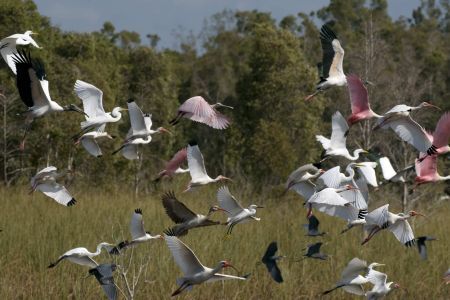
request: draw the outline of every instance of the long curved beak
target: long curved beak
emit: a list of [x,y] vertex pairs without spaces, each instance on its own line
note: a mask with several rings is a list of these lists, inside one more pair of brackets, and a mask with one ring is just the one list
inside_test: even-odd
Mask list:
[[224,105],[223,104],[220,106],[225,107],[230,109],[234,109],[235,108],[230,106]]
[[234,182],[231,178],[225,177],[224,178],[224,179],[229,181]]
[[421,217],[429,218],[427,216],[421,213],[417,213],[416,215],[419,216],[423,216]]
[[264,208],[266,207],[262,206],[258,205],[257,208]]
[[435,108],[441,111],[442,109],[439,107],[435,105],[428,103],[428,106],[431,107]]
[[167,133],[171,135],[173,135],[173,133],[169,130],[162,127],[160,129],[161,132]]
[[240,272],[237,268],[230,264],[226,264],[225,267],[229,267],[234,269],[239,275],[240,273]]

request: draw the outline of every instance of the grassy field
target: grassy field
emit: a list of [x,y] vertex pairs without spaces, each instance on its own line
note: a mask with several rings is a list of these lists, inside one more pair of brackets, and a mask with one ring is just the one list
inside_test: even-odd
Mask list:
[[[448,227],[450,208],[448,200],[439,205],[427,207],[423,212],[431,217],[424,219],[416,219],[411,222],[416,235],[433,235],[440,239],[429,244],[429,260],[424,262],[420,260],[416,249],[406,249],[388,232],[382,232],[365,246],[360,246],[362,232],[354,229],[345,235],[338,234],[345,226],[345,222],[317,213],[321,223],[321,229],[329,233],[323,237],[306,237],[301,224],[305,223],[305,210],[300,199],[293,193],[283,198],[277,197],[279,190],[260,195],[241,190],[238,183],[230,184],[230,190],[245,206],[251,203],[263,204],[267,207],[257,212],[262,221],[236,225],[231,239],[224,239],[225,228],[221,226],[193,230],[183,241],[193,249],[204,265],[214,266],[222,259],[230,260],[243,273],[253,273],[247,282],[230,281],[223,283],[206,284],[194,287],[193,291],[181,294],[179,299],[316,299],[321,292],[333,286],[345,264],[354,257],[386,264],[381,270],[387,273],[390,281],[398,282],[409,291],[394,290],[388,299],[450,299],[450,287],[443,284],[442,275],[450,266],[449,255],[450,246]],[[102,241],[114,243],[129,237],[128,228],[129,218],[135,208],[142,207],[146,228],[153,233],[159,233],[172,224],[162,208],[160,197],[172,184],[165,183],[151,196],[142,196],[134,199],[131,192],[100,190],[94,188],[88,192],[74,186],[70,187],[78,201],[76,206],[68,208],[59,205],[39,193],[28,195],[27,188],[1,189],[0,250],[0,299],[104,299],[102,290],[93,277],[86,278],[87,268],[65,261],[53,269],[47,269],[48,264],[69,249],[82,246],[94,251],[97,244]],[[175,280],[182,275],[163,241],[157,240],[133,249],[133,259],[131,266],[137,266],[143,261],[148,263],[136,287],[135,299],[168,299],[176,287]],[[285,282],[277,285],[262,266],[255,267],[271,240],[279,243],[279,253],[288,256],[280,265]],[[209,206],[216,203],[215,193],[218,186],[212,186],[187,194],[176,193],[179,199],[199,213],[206,213]],[[324,241],[323,251],[331,255],[329,261],[305,260],[293,262],[303,254],[302,248],[314,241]],[[338,290],[323,298],[334,299],[354,299],[351,295]],[[113,261],[108,254],[104,253],[96,258],[97,262],[102,263]],[[130,250],[116,262],[123,265],[132,254]],[[123,289],[124,280],[116,272],[116,280]],[[226,217],[219,213],[214,218],[222,220]],[[183,186],[177,184],[175,191],[181,191]],[[398,206],[393,204],[393,211],[398,212]],[[133,274],[132,269],[127,275],[131,278]],[[236,274],[231,268],[227,273]],[[370,206],[376,208],[380,202]]]

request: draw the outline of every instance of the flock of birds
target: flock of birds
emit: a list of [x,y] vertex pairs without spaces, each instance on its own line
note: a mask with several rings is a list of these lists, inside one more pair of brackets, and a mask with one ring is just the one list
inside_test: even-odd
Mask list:
[[[291,173],[286,183],[286,192],[292,190],[298,193],[305,201],[309,223],[306,227],[308,236],[324,236],[326,232],[320,232],[318,218],[313,214],[313,210],[346,220],[348,224],[342,234],[354,227],[361,227],[366,234],[361,244],[368,243],[379,231],[391,231],[401,244],[409,247],[417,243],[420,255],[425,260],[427,255],[425,242],[436,239],[427,235],[416,238],[407,219],[423,215],[413,210],[405,214],[389,212],[389,203],[368,212],[369,186],[379,188],[375,170],[379,164],[385,181],[396,183],[406,181],[405,173],[415,167],[416,174],[415,185],[430,183],[450,179],[450,175],[442,176],[437,173],[437,160],[440,155],[450,152],[450,113],[444,113],[438,122],[434,133],[429,133],[411,117],[411,112],[430,107],[440,109],[426,101],[415,107],[399,104],[380,116],[370,108],[367,89],[364,82],[356,75],[345,75],[343,71],[344,51],[336,35],[328,26],[324,25],[319,33],[324,57],[319,65],[320,80],[315,92],[304,99],[309,102],[317,94],[335,86],[348,86],[352,114],[345,119],[338,110],[332,117],[332,131],[330,139],[319,134],[315,137],[324,149],[321,162],[302,166]],[[173,292],[174,296],[201,283],[231,279],[246,280],[250,274],[236,276],[219,273],[223,268],[235,268],[229,261],[221,261],[213,268],[205,267],[190,248],[179,239],[195,228],[226,224],[228,237],[236,225],[250,221],[261,221],[256,217],[257,209],[264,207],[253,203],[245,209],[232,194],[227,186],[221,186],[217,192],[218,205],[211,206],[206,215],[198,214],[177,199],[173,190],[162,195],[162,203],[168,216],[175,224],[161,235],[152,235],[145,230],[142,209],[137,209],[133,212],[130,223],[131,239],[115,244],[101,242],[94,253],[83,247],[68,250],[48,267],[54,267],[64,260],[89,267],[89,273],[95,276],[109,299],[116,299],[117,291],[113,273],[117,267],[114,263],[98,264],[94,259],[104,248],[110,255],[120,255],[128,248],[157,239],[163,239],[184,275],[177,280],[178,288]],[[152,130],[152,115],[143,112],[132,98],[127,103],[127,108],[116,107],[110,112],[105,112],[102,102],[103,92],[92,84],[79,80],[75,81],[74,92],[82,101],[83,109],[73,104],[62,106],[51,99],[44,66],[40,60],[32,59],[30,53],[15,47],[29,45],[40,48],[31,36],[34,32],[28,31],[23,34],[14,34],[0,41],[0,51],[3,58],[16,77],[17,88],[23,102],[28,108],[24,114],[25,132],[20,147],[24,151],[26,136],[34,119],[53,112],[74,111],[84,115],[86,120],[80,123],[81,130],[73,136],[74,143],[82,145],[91,156],[99,157],[103,154],[97,142],[100,137],[114,138],[105,131],[106,125],[121,120],[123,111],[128,111],[131,125],[122,145],[112,153],[120,152],[127,160],[139,159],[139,146],[151,143],[153,133],[172,133],[163,127]],[[345,143],[350,129],[355,123],[376,118],[374,130],[390,128],[402,140],[408,143],[420,152],[414,164],[402,170],[395,171],[387,157],[380,158],[378,162],[356,162],[366,150],[357,148],[351,155]],[[333,288],[322,293],[327,294],[339,288],[351,293],[373,299],[382,298],[395,288],[400,288],[400,284],[387,281],[387,275],[374,269],[383,265],[376,262],[369,264],[358,258],[353,258],[344,269],[339,280]],[[178,151],[157,176],[155,181],[188,172],[192,178],[184,192],[212,183],[233,180],[222,175],[213,178],[208,175],[200,148],[194,141]],[[184,118],[205,124],[215,129],[226,129],[230,124],[229,118],[219,112],[218,108],[234,108],[220,103],[210,104],[198,95],[185,101],[178,109],[176,117],[168,123],[175,125]],[[31,192],[38,190],[64,206],[76,205],[76,201],[58,179],[71,171],[59,172],[55,166],[49,166],[37,172],[31,180]],[[276,242],[271,242],[261,260],[276,283],[282,283],[283,279],[277,261],[285,257],[276,255],[278,248]],[[332,157],[342,157],[351,161],[342,173],[339,165],[326,171],[322,169],[320,163]],[[304,258],[327,260],[328,255],[320,251],[322,242],[307,246]],[[224,212],[228,217],[225,223],[210,219],[214,212]],[[373,287],[368,291],[363,287],[370,283]],[[449,283],[449,270],[444,279]],[[187,160],[188,169],[181,168]]]

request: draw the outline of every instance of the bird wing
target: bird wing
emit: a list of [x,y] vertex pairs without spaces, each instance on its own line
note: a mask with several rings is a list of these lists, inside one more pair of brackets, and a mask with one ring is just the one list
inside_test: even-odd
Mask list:
[[139,107],[134,101],[135,100],[128,100],[127,104],[130,120],[132,131],[132,135],[146,134],[148,132],[144,118],[144,115],[142,111]]
[[271,276],[276,282],[281,283],[283,282],[283,277],[282,279],[281,271],[278,266],[275,260],[272,265],[269,271],[271,275]]
[[226,129],[229,125],[231,122],[228,117],[227,117],[213,108],[215,114],[203,122],[215,129],[220,129],[218,130]]
[[75,205],[76,201],[70,194],[65,187],[57,183],[53,182],[51,183],[46,183],[40,184],[35,188],[38,190],[42,192],[49,197],[53,199],[60,204],[67,206],[70,206]]
[[292,189],[300,195],[305,201],[309,199],[315,192],[315,187],[312,183],[308,181],[303,181],[305,182],[300,182],[292,186],[291,189]]
[[170,173],[174,173],[187,159],[187,148],[183,148],[176,153],[166,165],[165,168],[166,172]]
[[193,181],[197,179],[202,179],[207,176],[208,176],[205,167],[203,156],[197,144],[194,146],[188,145],[187,152],[187,157],[189,170],[191,177]]
[[331,145],[330,143],[331,148],[336,149],[345,149],[346,147],[346,134],[349,129],[348,123],[339,111],[337,111],[333,114],[332,119],[332,124]]
[[[358,178],[355,182],[358,189],[358,192],[363,196],[365,204],[366,209],[367,208],[367,204],[369,200],[369,191],[368,186],[366,180],[362,177],[360,178]],[[360,208],[363,209],[365,208]]]
[[426,237],[419,237],[415,240],[417,241],[418,249],[419,254],[422,260],[426,260],[427,258],[427,250],[425,242],[426,241]]
[[336,166],[328,170],[324,173],[316,180],[316,184],[321,187],[324,186],[330,188],[339,188],[341,185],[341,179],[340,166]]
[[365,291],[362,285],[350,284],[352,285],[347,285],[342,287],[346,292],[351,293],[357,295],[363,296],[365,295]]
[[386,274],[379,271],[373,270],[375,269],[370,269],[366,277],[369,281],[369,282],[373,284],[374,286],[372,291],[376,289],[376,287],[382,286],[385,285],[387,279],[387,275]]
[[248,279],[246,277],[242,277],[230,275],[218,273],[216,273],[210,278],[205,282],[211,282],[227,280],[231,279],[246,280]]
[[316,135],[316,140],[322,144],[322,146],[325,150],[330,148],[331,144],[331,140],[321,135]]
[[367,262],[356,257],[351,260],[343,270],[341,274],[341,281],[349,281],[354,278],[358,276],[361,272],[365,272],[367,269]]
[[316,253],[320,253],[320,249],[322,245],[322,242],[319,242],[308,246],[307,253],[308,256],[312,255]]
[[388,220],[389,210],[388,212],[389,206],[389,204],[386,204],[372,211],[366,215],[365,219],[367,224],[370,225],[376,225],[380,227],[382,227]]
[[17,53],[17,50],[14,43],[14,45],[12,45],[13,43],[8,41],[6,37],[5,39],[4,38],[0,43],[0,52],[4,60],[14,74],[17,74],[16,66],[13,59],[13,55]]
[[125,145],[121,150],[121,152],[122,156],[129,160],[134,160],[139,158],[137,145],[133,144],[127,144],[129,145]]
[[433,145],[437,147],[438,148],[443,147],[448,145],[450,138],[450,112],[446,112],[448,113],[443,114],[439,120],[436,126],[436,128],[433,134]]
[[308,202],[309,203],[322,204],[326,204],[336,206],[344,206],[349,204],[349,201],[340,196],[333,188],[326,188],[321,191],[312,195]]
[[412,107],[407,105],[401,104],[400,105],[396,105],[384,114],[384,116],[395,113],[405,112],[409,112],[411,108]]
[[404,141],[410,144],[414,147],[419,151],[425,153],[431,147],[432,143],[428,137],[424,129],[416,122],[410,117],[402,118],[394,120],[388,123],[388,126]]
[[152,115],[150,114],[145,114],[144,117],[144,121],[146,129],[149,132],[151,130],[152,124]]
[[313,215],[312,215],[308,217],[309,224],[308,225],[308,230],[311,231],[317,231],[320,223],[318,219]]
[[347,81],[348,89],[350,97],[352,114],[355,114],[369,110],[370,110],[368,95],[368,91],[359,77],[355,75],[347,75]]
[[343,63],[344,51],[340,44],[339,40],[337,39],[336,35],[327,25],[323,25],[320,32],[320,36],[321,44],[323,52],[322,63],[322,72],[321,77],[326,78],[336,76],[343,74],[343,70],[342,65]]
[[[426,156],[424,160],[420,163],[417,158],[415,162],[416,172],[417,176],[430,176],[436,173],[437,171],[437,155],[432,155],[430,156]],[[419,156],[422,155],[426,155],[422,152]]]
[[103,107],[102,100],[103,92],[99,89],[93,85],[86,82],[77,79],[74,86],[74,90],[78,97],[82,100],[84,112],[91,118],[98,116],[102,116],[105,115],[105,111]]
[[130,226],[129,225],[131,235],[133,240],[145,236],[146,234],[144,227],[143,217],[142,214],[142,210],[140,209],[136,209],[131,217]]
[[208,119],[215,115],[215,111],[203,97],[199,96],[194,97],[190,98],[183,103],[178,109],[179,112],[189,113],[193,115],[192,120],[200,122],[203,122]]
[[408,221],[406,220],[399,220],[392,225],[388,227],[388,230],[392,232],[399,241],[403,244],[407,246],[411,246],[414,242],[414,235],[411,227]]
[[89,274],[94,275],[104,291],[106,295],[109,300],[112,300],[117,298],[117,291],[116,286],[114,282],[113,272],[116,268],[116,264],[101,264],[97,267],[89,270]]
[[[348,201],[351,205],[359,210],[366,210],[368,206],[366,200],[364,196],[361,192],[360,190],[353,189],[351,190],[347,190],[340,193],[339,193],[341,197]],[[358,185],[356,183],[353,179],[353,185],[356,186]],[[361,184],[364,185],[364,184],[365,183]]]
[[265,253],[263,257],[262,258],[262,262],[265,263],[270,262],[272,261],[271,257],[274,256],[278,249],[277,244],[275,241],[273,242],[271,242],[267,248]]
[[177,224],[186,222],[195,218],[196,218],[196,214],[193,212],[175,197],[174,191],[169,191],[162,196],[162,202],[166,212],[169,217]]
[[375,169],[377,167],[377,163],[375,162],[360,162],[362,163],[358,163],[358,165],[357,170],[360,175],[360,176],[364,177],[367,183],[374,187],[378,187],[378,186]]
[[82,137],[81,142],[83,146],[86,150],[87,152],[96,157],[101,156],[102,154],[102,152],[100,148],[95,139],[96,138],[90,137]]
[[227,186],[223,186],[218,189],[217,196],[218,201],[221,208],[225,209],[230,217],[236,216],[237,215],[243,211],[243,209],[236,199],[230,192]]
[[383,176],[385,180],[389,180],[395,176],[397,174],[393,168],[393,167],[388,157],[381,157],[379,160],[379,164],[380,164]]
[[181,269],[185,276],[189,276],[204,271],[205,269],[191,249],[176,237],[172,236],[165,235],[164,238],[173,256],[176,263]]

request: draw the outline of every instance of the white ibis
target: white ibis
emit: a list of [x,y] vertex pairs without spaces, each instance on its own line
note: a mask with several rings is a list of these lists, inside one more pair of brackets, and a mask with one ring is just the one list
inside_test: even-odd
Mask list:
[[407,214],[401,213],[396,214],[389,212],[389,203],[368,213],[365,218],[366,222],[365,228],[368,234],[362,243],[362,245],[368,242],[375,234],[384,229],[387,229],[392,232],[399,241],[407,247],[411,247],[415,242],[414,235],[411,227],[407,220],[408,218],[418,216],[425,216],[415,211],[411,211]]
[[316,87],[316,92],[310,95],[305,98],[306,101],[312,99],[317,94],[333,86],[342,86],[346,85],[346,77],[343,71],[343,65],[344,51],[336,35],[327,25],[323,25],[320,32],[320,37],[323,54],[322,58],[322,62],[318,64],[320,80]]
[[304,224],[307,229],[307,236],[321,236],[326,234],[326,232],[320,232],[319,229],[319,225],[320,223],[318,219],[315,215],[312,214],[307,217],[308,221],[308,224]]
[[350,97],[352,114],[346,119],[350,127],[351,126],[356,123],[364,120],[368,120],[372,118],[381,118],[381,116],[375,113],[370,107],[368,96],[368,92],[362,81],[358,76],[354,75],[347,75],[347,84]]
[[181,168],[182,164],[186,161],[187,161],[187,148],[182,148],[184,149],[179,150],[171,159],[170,161],[166,163],[164,170],[160,171],[157,178],[152,181],[158,181],[165,177],[167,177],[171,178],[176,174],[188,173],[190,169],[185,169]]
[[52,112],[73,111],[80,113],[84,112],[73,103],[63,107],[51,99],[49,91],[49,84],[46,78],[45,70],[42,62],[38,60],[32,60],[30,54],[19,50],[12,58],[15,64],[17,71],[16,83],[19,94],[23,102],[29,109],[23,114],[26,116],[25,121],[25,133],[20,148],[22,151],[24,148],[26,135],[34,119],[45,115]]
[[321,175],[324,171],[320,168],[320,164],[307,164],[300,167],[294,171],[290,174],[285,185],[286,188],[284,193],[291,189],[295,191],[306,200],[315,193],[314,192],[315,185],[311,181]]
[[417,110],[419,110],[425,108],[432,107],[440,110],[440,108],[428,102],[422,102],[417,106],[413,106],[403,105],[405,104],[396,105],[391,109],[382,115],[382,117],[378,119],[375,128],[374,126],[374,130],[376,130],[380,128],[384,128],[382,129],[388,128],[388,123],[395,120],[403,118],[409,117],[411,112]]
[[34,40],[30,35],[37,34],[31,31],[27,31],[22,34],[14,34],[5,38],[0,41],[0,52],[4,60],[14,74],[17,74],[16,67],[13,57],[17,52],[16,45],[28,45],[30,44],[37,48],[41,48]]
[[75,248],[70,250],[66,252],[58,258],[55,262],[50,264],[47,268],[52,268],[56,266],[60,262],[66,259],[73,263],[89,267],[90,268],[96,268],[99,264],[93,260],[93,257],[100,255],[102,249],[105,248],[108,252],[115,246],[109,243],[103,242],[97,245],[96,252],[89,252],[86,248],[82,247]]
[[278,283],[282,283],[283,279],[281,274],[281,270],[279,268],[277,264],[277,261],[283,258],[285,258],[285,256],[279,256],[275,255],[278,250],[277,243],[276,241],[270,243],[261,261],[265,265],[267,269],[274,281]]
[[232,181],[231,179],[222,175],[219,175],[214,179],[209,176],[206,171],[203,156],[200,151],[199,147],[195,142],[191,142],[188,146],[187,151],[187,156],[189,171],[191,177],[191,181],[189,182],[188,186],[184,192],[191,190],[192,188],[202,186],[211,183],[218,182],[226,180]]
[[375,300],[383,298],[390,292],[394,289],[401,288],[398,283],[391,282],[387,282],[387,274],[371,269],[368,273],[366,277],[373,286],[372,290],[366,293],[366,300]]
[[116,255],[120,253],[127,248],[136,246],[136,245],[151,241],[157,239],[162,239],[163,237],[159,235],[152,236],[150,233],[145,231],[142,213],[142,209],[137,208],[132,215],[129,227],[132,238],[132,241],[126,241],[120,242],[115,248],[111,249],[110,254],[114,254]]
[[[103,155],[101,150],[97,142],[97,139],[103,138],[105,137],[110,139],[114,139],[114,136],[109,135],[108,133],[100,129],[101,130],[96,130],[88,132],[80,136],[78,140],[74,144],[77,145],[81,143],[87,152],[91,155],[95,157],[100,157]],[[105,127],[105,125],[103,125],[99,127]]]
[[429,236],[421,236],[417,238],[416,239],[419,254],[422,260],[426,260],[427,258],[427,251],[426,242],[437,240],[435,237]]
[[438,173],[437,168],[437,160],[438,158],[436,154],[429,156],[425,156],[422,152],[419,157],[423,155],[424,159],[421,163],[420,159],[416,159],[415,164],[416,175],[415,180],[415,186],[428,183],[435,182],[450,180],[450,175],[442,176]]
[[404,175],[407,171],[412,169],[415,165],[411,165],[401,170],[397,171],[395,171],[388,157],[382,157],[379,159],[379,163],[382,171],[382,174],[385,180],[392,182],[405,182],[405,178]]
[[210,282],[227,280],[231,279],[244,280],[247,278],[217,273],[227,267],[235,268],[227,261],[220,261],[215,268],[210,268],[203,266],[191,249],[176,237],[165,235],[164,238],[173,257],[176,263],[182,271],[184,275],[183,277],[177,279],[177,283],[180,287],[171,294],[174,296],[185,290],[191,290],[193,286],[205,282]]
[[221,211],[226,211],[218,206],[212,206],[209,210],[207,215],[197,214],[192,211],[176,198],[174,192],[166,192],[162,197],[162,202],[164,207],[167,214],[177,225],[174,226],[165,233],[169,235],[179,236],[187,234],[189,230],[194,228],[207,226],[218,225],[221,223],[218,221],[213,221],[209,219],[214,212]]
[[96,267],[89,270],[89,275],[94,275],[98,282],[101,286],[106,295],[109,300],[113,300],[117,299],[117,289],[114,281],[113,272],[117,269],[117,265],[109,263],[107,264],[101,264]]
[[217,193],[217,197],[220,207],[229,215],[225,224],[228,226],[227,235],[230,235],[232,231],[234,226],[237,224],[246,222],[250,220],[260,221],[260,218],[255,217],[257,208],[263,208],[263,206],[252,204],[247,208],[243,208],[238,202],[234,196],[229,191],[228,187],[224,186],[219,188]]
[[57,179],[63,176],[65,172],[61,173],[57,173],[57,168],[53,166],[49,166],[37,172],[31,179],[31,192],[38,190],[45,194],[47,196],[53,199],[60,204],[66,206],[71,206],[75,205],[77,201],[75,200],[64,186],[56,182]]
[[320,252],[320,249],[323,244],[322,242],[318,242],[313,244],[308,245],[306,249],[307,251],[303,256],[306,258],[310,258],[323,260],[327,260],[328,256],[329,255]]
[[316,135],[316,140],[319,141],[324,149],[324,152],[322,156],[323,160],[327,159],[328,157],[335,156],[341,156],[353,161],[358,159],[361,153],[369,153],[365,150],[361,149],[356,149],[351,156],[346,146],[346,138],[349,128],[347,122],[339,111],[338,111],[333,114],[332,119],[332,131],[331,138],[329,139],[321,135]]
[[174,119],[170,121],[170,124],[174,125],[178,123],[182,117],[205,124],[215,129],[225,129],[230,125],[230,120],[215,109],[219,107],[224,107],[228,108],[233,109],[233,107],[227,106],[219,102],[215,104],[209,104],[203,97],[199,96],[195,96],[187,100],[179,107],[177,111],[177,115]]
[[361,275],[361,272],[365,274],[371,270],[375,267],[380,266],[384,266],[384,264],[375,263],[377,262],[371,263],[368,267],[367,262],[355,257],[349,262],[342,272],[340,280],[337,283],[334,288],[323,292],[323,295],[328,294],[333,291],[337,289],[341,288],[347,292],[353,294],[359,295],[361,296],[365,295],[365,291],[363,285],[370,282],[366,276]]

